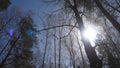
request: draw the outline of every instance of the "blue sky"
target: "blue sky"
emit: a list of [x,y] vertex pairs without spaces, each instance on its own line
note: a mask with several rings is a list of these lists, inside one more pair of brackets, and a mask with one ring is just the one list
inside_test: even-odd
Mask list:
[[[56,10],[57,7],[57,9],[61,6],[63,5],[61,3],[53,4],[56,2],[50,2],[52,3],[48,2],[50,3],[44,2],[42,2],[46,0],[10,0],[12,3],[10,7],[13,7],[14,6],[24,9],[22,10],[26,12],[30,10],[34,13],[34,17],[33,18],[35,23],[40,26],[41,25],[41,21],[43,23],[40,18],[38,18],[38,15],[43,19],[45,20],[46,14],[44,13],[50,13],[55,10]],[[49,0],[48,0],[46,1],[51,1]],[[61,0],[61,1],[62,1],[63,0]],[[39,29],[39,28],[38,27],[38,29]]]
[[43,17],[44,16],[43,12],[45,12],[47,8],[46,4],[41,1],[43,0],[11,0],[12,3],[11,6],[15,6],[21,8],[25,11],[26,11],[26,12],[30,10],[36,15],[37,14],[38,16],[38,14]]
[[45,12],[46,13],[47,12],[48,13],[56,9],[57,6],[57,9],[60,4],[56,4],[55,6],[52,2],[50,3],[49,3],[45,2],[47,3],[43,2],[45,0],[11,0],[12,4],[10,5],[20,7],[24,9],[22,10],[29,11],[27,10],[32,10],[34,13],[39,14],[37,13],[42,14]]
[[[15,6],[23,8],[23,10],[28,11],[28,10],[31,10],[35,12],[40,12],[41,10],[46,10],[44,9],[45,8],[45,5],[40,0],[11,0],[13,6],[14,5]],[[40,9],[42,9],[40,10]]]

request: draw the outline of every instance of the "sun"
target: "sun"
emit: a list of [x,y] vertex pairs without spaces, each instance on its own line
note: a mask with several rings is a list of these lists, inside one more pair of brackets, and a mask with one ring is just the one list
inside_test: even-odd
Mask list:
[[91,27],[87,28],[86,29],[84,32],[84,37],[88,39],[93,47],[95,46],[95,43],[94,42],[96,38],[97,33],[95,29]]

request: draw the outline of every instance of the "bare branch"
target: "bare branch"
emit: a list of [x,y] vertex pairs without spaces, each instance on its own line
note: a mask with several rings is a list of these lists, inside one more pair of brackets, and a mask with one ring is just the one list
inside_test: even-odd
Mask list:
[[74,27],[79,28],[77,26],[71,25],[57,25],[59,26],[55,26],[42,29],[35,31],[38,32],[44,31],[56,28],[65,27]]

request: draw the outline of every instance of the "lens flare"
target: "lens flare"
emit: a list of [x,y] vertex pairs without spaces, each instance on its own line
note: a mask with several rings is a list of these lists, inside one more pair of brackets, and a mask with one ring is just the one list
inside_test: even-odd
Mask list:
[[12,36],[14,31],[12,30],[14,29],[10,29],[9,31],[9,35]]

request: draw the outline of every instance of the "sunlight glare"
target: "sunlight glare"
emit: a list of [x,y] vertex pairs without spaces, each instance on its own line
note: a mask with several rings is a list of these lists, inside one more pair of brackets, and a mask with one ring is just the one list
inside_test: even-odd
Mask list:
[[92,28],[87,28],[84,32],[84,37],[87,38],[88,38],[88,40],[92,43],[90,44],[94,47],[95,46],[94,42],[96,38],[97,32]]

